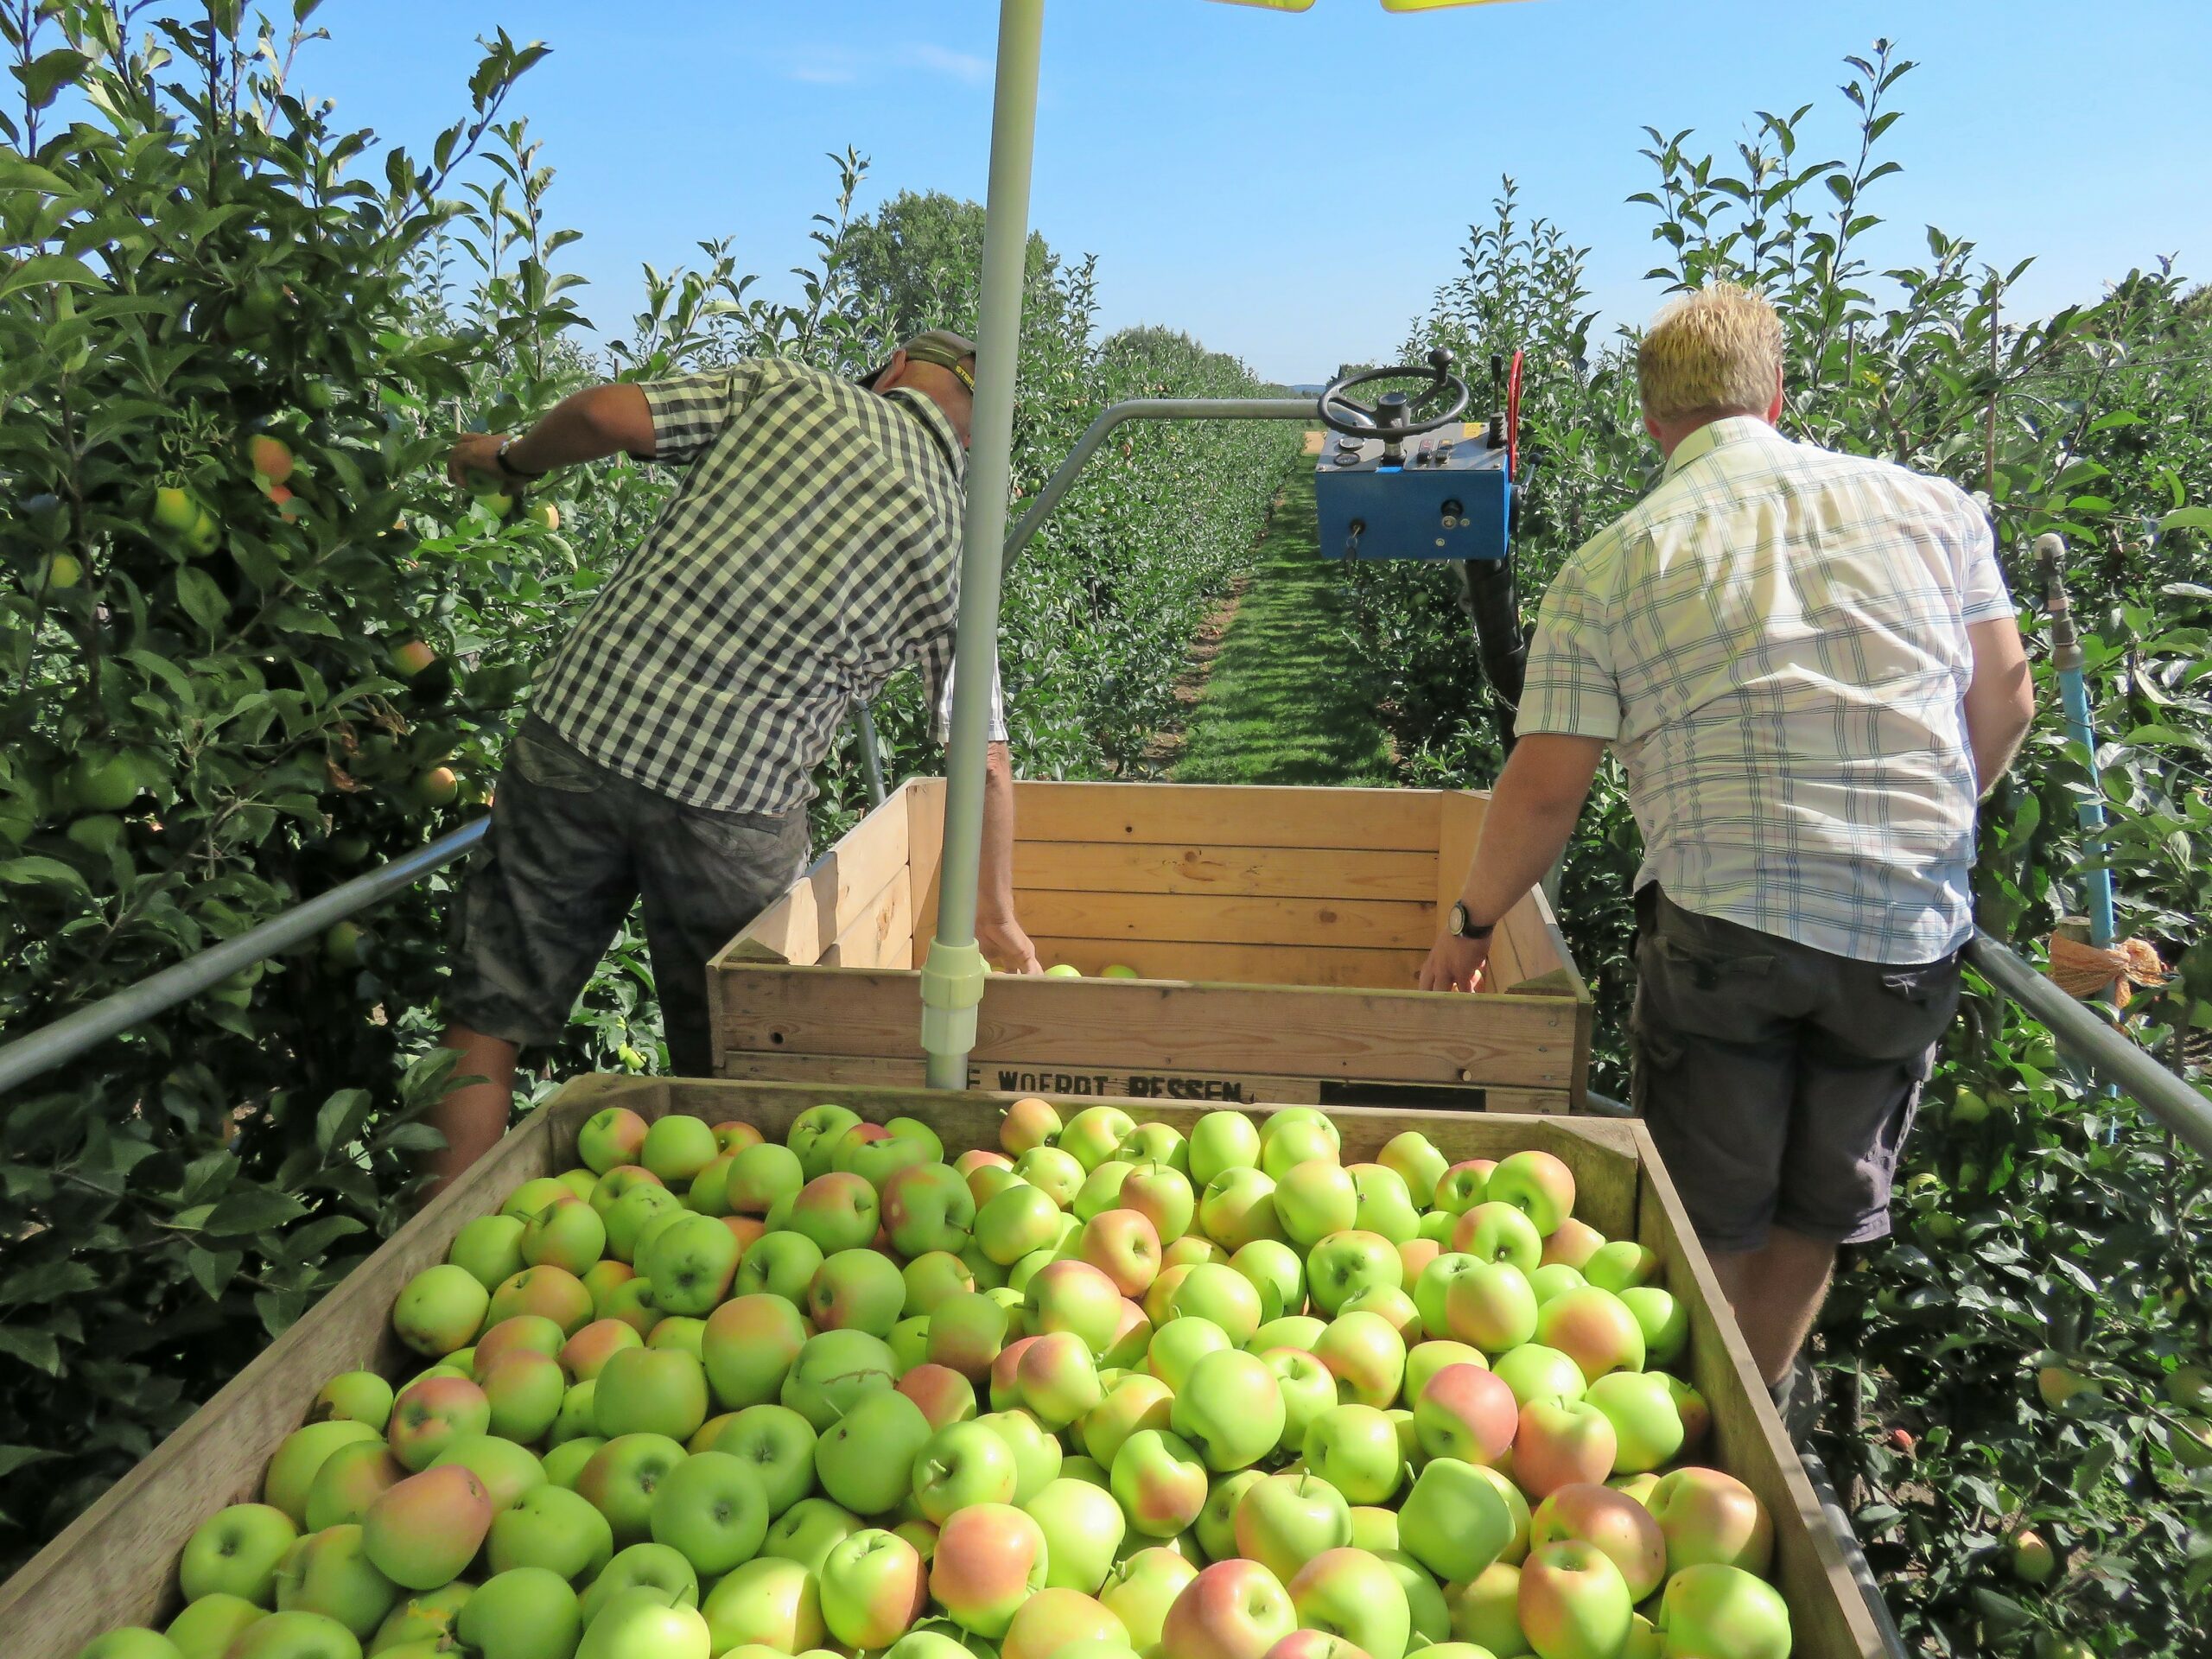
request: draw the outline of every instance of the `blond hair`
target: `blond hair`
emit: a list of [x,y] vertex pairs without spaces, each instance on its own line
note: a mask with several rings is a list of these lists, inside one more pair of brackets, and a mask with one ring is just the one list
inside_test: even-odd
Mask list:
[[1648,417],[1662,421],[1738,413],[1764,413],[1775,396],[1784,339],[1779,316],[1764,297],[1732,283],[1715,283],[1682,297],[1660,313],[1637,349],[1637,372],[1642,408]]

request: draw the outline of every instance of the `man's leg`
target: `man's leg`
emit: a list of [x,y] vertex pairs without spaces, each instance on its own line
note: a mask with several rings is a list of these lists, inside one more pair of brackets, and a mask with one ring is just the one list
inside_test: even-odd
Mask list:
[[521,1045],[557,1042],[572,1005],[635,898],[635,882],[615,781],[536,720],[528,720],[512,740],[496,793],[490,834],[468,862],[454,908],[454,973],[442,999],[448,1020],[444,1045],[459,1052],[454,1077],[481,1079],[452,1088],[429,1115],[448,1144],[425,1161],[437,1191],[499,1142],[512,1116],[516,1056]]
[[1765,1245],[1754,1252],[1713,1255],[1710,1262],[1735,1314],[1759,1374],[1770,1388],[1778,1388],[1789,1376],[1824,1298],[1836,1256],[1837,1245],[1772,1224]]
[[702,1077],[713,1076],[711,1023],[707,986],[707,962],[789,888],[804,867],[808,843],[805,810],[802,807],[781,817],[711,811],[653,797],[643,809],[651,820],[638,842],[643,916],[673,1075]]
[[426,1166],[433,1179],[428,1195],[433,1196],[493,1147],[505,1134],[512,1109],[518,1045],[457,1021],[446,1027],[442,1046],[459,1052],[454,1077],[481,1079],[452,1087],[429,1110],[429,1122],[445,1137],[446,1146],[429,1155]]

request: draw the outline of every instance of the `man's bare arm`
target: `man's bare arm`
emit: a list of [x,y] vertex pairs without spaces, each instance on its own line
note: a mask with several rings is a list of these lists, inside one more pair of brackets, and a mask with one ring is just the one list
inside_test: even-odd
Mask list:
[[1974,666],[1964,702],[1964,715],[1977,776],[1978,793],[1986,795],[2005,772],[2035,718],[2033,680],[2014,618],[2008,615],[1968,625]]
[[[655,458],[657,442],[650,407],[643,391],[632,384],[612,383],[586,389],[565,398],[524,435],[514,438],[507,451],[508,464],[519,474],[539,474],[623,454],[645,461]],[[448,464],[448,475],[454,484],[465,484],[470,472],[504,477],[496,455],[509,434],[470,434],[457,441]]]
[[977,899],[976,934],[987,959],[1014,973],[1035,974],[1043,971],[1033,944],[1016,917],[1013,864],[1015,814],[1010,747],[1005,742],[993,742],[987,750],[983,833]]

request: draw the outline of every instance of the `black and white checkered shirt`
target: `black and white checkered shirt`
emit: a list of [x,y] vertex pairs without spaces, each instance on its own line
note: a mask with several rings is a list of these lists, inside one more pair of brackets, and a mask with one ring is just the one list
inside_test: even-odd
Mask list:
[[[721,370],[644,385],[661,461],[685,468],[679,491],[543,667],[534,710],[585,754],[645,786],[696,807],[778,814],[802,804],[851,701],[869,701],[901,667],[919,664],[942,737],[950,702],[964,485],[964,454],[950,421],[927,397],[901,388],[884,397],[791,361],[756,359]],[[993,686],[992,736],[1006,735],[997,685]]]

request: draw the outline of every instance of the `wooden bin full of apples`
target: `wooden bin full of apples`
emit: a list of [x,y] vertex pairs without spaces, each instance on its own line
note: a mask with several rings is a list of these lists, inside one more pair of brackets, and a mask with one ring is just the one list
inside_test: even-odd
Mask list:
[[22,1659],[736,1659],[889,1654],[892,1659],[1385,1659],[1875,1658],[1883,1647],[1639,1124],[1583,1118],[1281,1106],[1245,1109],[860,1087],[597,1077],[574,1082],[417,1217],[0,1591],[0,1628]]

